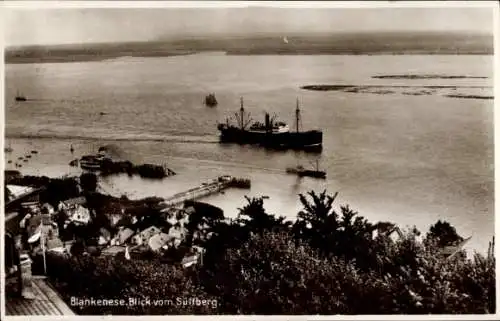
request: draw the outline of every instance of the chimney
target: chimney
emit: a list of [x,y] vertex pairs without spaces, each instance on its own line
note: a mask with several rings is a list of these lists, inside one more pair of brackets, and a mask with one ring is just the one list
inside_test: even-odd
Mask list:
[[20,254],[20,276],[19,289],[23,298],[30,299],[34,299],[35,297],[33,289],[32,279],[32,275],[31,266],[32,262],[28,255],[29,254]]

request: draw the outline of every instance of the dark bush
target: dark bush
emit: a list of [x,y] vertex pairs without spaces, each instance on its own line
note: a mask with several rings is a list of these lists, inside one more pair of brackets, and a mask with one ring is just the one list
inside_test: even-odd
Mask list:
[[83,191],[86,192],[94,192],[96,191],[98,182],[97,175],[93,173],[82,173],[80,177],[80,185]]
[[[103,299],[125,299],[128,304],[110,307],[88,306],[74,306],[75,313],[89,315],[103,315],[107,314],[122,315],[136,315],[193,314],[214,314],[218,313],[217,300],[203,291],[192,279],[188,273],[180,268],[163,264],[155,259],[147,260],[136,259],[128,261],[120,257],[104,257],[84,256],[77,258],[66,258],[50,255],[48,259],[48,272],[54,284],[63,294],[66,301],[70,301],[71,297]],[[211,304],[203,306],[192,304],[177,304],[177,298],[197,298],[201,300],[210,300]],[[138,305],[129,304],[129,298],[144,300],[150,304]],[[163,302],[155,302],[155,300],[163,300]]]

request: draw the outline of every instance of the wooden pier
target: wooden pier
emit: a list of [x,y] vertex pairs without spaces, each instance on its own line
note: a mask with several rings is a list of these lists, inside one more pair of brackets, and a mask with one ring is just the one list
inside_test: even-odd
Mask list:
[[165,199],[163,203],[166,207],[164,211],[169,209],[167,208],[176,207],[183,204],[187,200],[197,200],[204,197],[215,194],[219,193],[224,190],[232,187],[237,188],[250,188],[250,180],[246,179],[242,179],[229,176],[222,176],[209,182],[183,192],[178,193],[172,196]]

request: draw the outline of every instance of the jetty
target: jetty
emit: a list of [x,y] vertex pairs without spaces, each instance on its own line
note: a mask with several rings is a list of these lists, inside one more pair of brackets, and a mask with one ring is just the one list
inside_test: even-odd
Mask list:
[[248,179],[238,178],[226,175],[227,176],[221,176],[207,183],[204,183],[199,186],[193,188],[183,192],[178,193],[170,197],[164,199],[163,204],[161,204],[165,206],[164,212],[169,210],[169,208],[174,207],[181,205],[186,201],[192,201],[211,195],[219,193],[224,190],[230,188],[240,188],[249,189],[251,186],[251,181]]

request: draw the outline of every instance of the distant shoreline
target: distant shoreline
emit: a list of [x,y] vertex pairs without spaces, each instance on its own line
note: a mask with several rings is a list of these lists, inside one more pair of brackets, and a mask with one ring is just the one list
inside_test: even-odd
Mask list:
[[[28,64],[51,63],[64,63],[87,62],[96,62],[130,57],[137,58],[151,58],[183,56],[199,54],[205,52],[201,51],[200,52],[178,53],[162,53],[140,54],[133,55],[127,54],[111,56],[79,55],[27,57],[20,56],[16,57],[5,57],[5,64]],[[470,52],[466,53],[446,52],[422,52],[418,51],[398,52],[378,52],[374,53],[370,52],[363,53],[351,52],[337,52],[333,53],[319,52],[261,52],[257,53],[247,52],[231,52],[227,51],[224,55],[231,56],[263,56],[267,55],[274,56],[278,55],[283,56],[300,56],[329,55],[333,56],[344,55],[362,55],[369,56],[392,55],[396,56],[399,55],[492,55],[492,53],[486,52]]]
[[258,35],[260,36],[192,38],[116,43],[87,43],[56,45],[40,45],[9,47],[5,48],[5,60],[6,64],[99,61],[129,56],[142,58],[149,57],[166,57],[217,52],[222,52],[228,55],[244,55],[248,56],[257,55],[493,55],[493,35],[478,35],[447,33],[387,33],[373,32],[357,34],[288,34],[286,44],[282,35]]
[[196,54],[197,52],[168,53],[158,53],[152,52],[154,53],[140,54],[142,55],[132,54],[110,55],[91,55],[79,54],[75,55],[69,54],[65,56],[61,55],[56,56],[52,55],[46,56],[37,56],[33,57],[25,56],[10,56],[10,57],[6,55],[5,60],[5,64],[27,64],[50,63],[64,63],[87,62],[103,61],[124,58],[128,57],[137,58],[164,57],[170,57],[188,55]]

